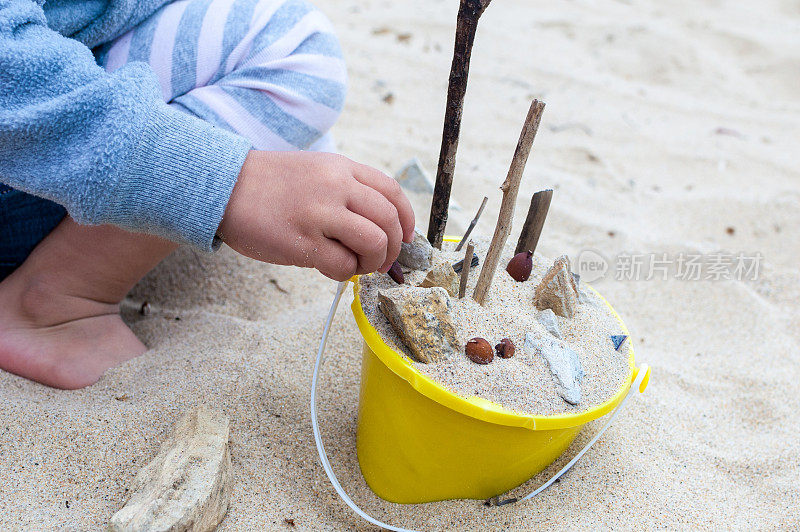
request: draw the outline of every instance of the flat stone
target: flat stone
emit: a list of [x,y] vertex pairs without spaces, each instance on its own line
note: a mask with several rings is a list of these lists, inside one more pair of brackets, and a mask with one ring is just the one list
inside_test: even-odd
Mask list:
[[395,174],[395,178],[401,185],[405,189],[420,193],[428,193],[432,194],[434,189],[434,183],[427,171],[423,167],[417,157],[415,157],[410,160]]
[[541,337],[533,333],[527,333],[525,338],[524,347],[525,351],[532,355],[540,355],[545,359],[558,387],[559,395],[570,404],[577,405],[581,400],[581,382],[585,374],[580,361],[578,353],[561,340],[547,336]]
[[555,313],[550,309],[546,309],[539,312],[537,316],[537,321],[544,326],[547,331],[551,334],[557,338],[562,338]]
[[459,289],[459,284],[460,280],[459,276],[455,271],[450,263],[445,261],[440,261],[428,272],[425,278],[419,285],[419,287],[427,288],[434,287],[440,287],[445,289],[451,297],[457,297]]
[[402,243],[400,252],[397,261],[402,265],[415,270],[425,270],[431,267],[433,248],[427,239],[425,235],[415,228],[414,233],[414,237],[411,243]]
[[558,258],[547,272],[535,290],[534,301],[535,306],[541,310],[552,309],[555,314],[571,319],[575,314],[579,301],[579,297],[577,285],[571,271],[569,259],[565,254]]
[[423,363],[434,363],[460,351],[462,347],[458,339],[456,329],[451,317],[451,304],[446,290],[440,287],[427,288],[411,287],[400,287],[378,291],[378,302],[380,310],[388,320],[397,334],[416,360]]
[[174,532],[189,531],[202,532],[215,530],[224,517],[229,505],[232,473],[229,446],[229,420],[221,414],[202,405],[180,419],[171,435],[162,445],[156,457],[138,472],[129,489],[130,497],[122,508],[111,517],[108,530],[113,532],[154,531],[167,531]]
[[[407,162],[394,176],[395,180],[401,185],[406,196],[411,203],[418,220],[428,220],[434,187],[434,181],[431,176],[420,163],[418,159],[414,158]],[[452,196],[449,205],[447,226],[449,234],[463,234],[472,216],[472,212],[466,213],[458,204]]]

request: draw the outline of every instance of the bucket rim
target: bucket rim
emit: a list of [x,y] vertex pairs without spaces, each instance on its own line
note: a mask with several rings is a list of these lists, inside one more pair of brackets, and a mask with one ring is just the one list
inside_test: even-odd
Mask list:
[[[359,292],[359,276],[354,276],[353,281],[354,298],[351,308],[358,327],[365,342],[381,362],[397,375],[406,381],[419,393],[444,406],[468,416],[494,424],[527,428],[533,430],[548,430],[568,428],[583,425],[612,411],[622,400],[637,376],[639,370],[635,366],[634,348],[629,332],[621,317],[607,300],[595,289],[587,283],[582,284],[587,287],[606,305],[618,322],[624,334],[628,336],[629,362],[629,373],[622,385],[608,400],[583,412],[546,415],[523,414],[488,400],[477,397],[461,397],[417,370],[413,365],[413,361],[404,355],[397,352],[384,342],[377,330],[371,325],[362,307]],[[454,239],[445,239],[449,241],[458,241]]]

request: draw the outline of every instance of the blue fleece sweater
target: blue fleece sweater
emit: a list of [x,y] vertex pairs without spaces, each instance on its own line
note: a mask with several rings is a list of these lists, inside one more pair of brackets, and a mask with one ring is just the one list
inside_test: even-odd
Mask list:
[[0,0],[0,181],[12,187],[60,203],[80,223],[93,224],[110,223],[136,231],[147,232],[209,250],[214,247],[214,236],[250,144],[242,137],[169,107],[163,102],[158,81],[148,65],[135,62],[110,74],[97,65],[90,49],[122,35],[169,1],[165,0],[49,0],[44,8],[30,0]]

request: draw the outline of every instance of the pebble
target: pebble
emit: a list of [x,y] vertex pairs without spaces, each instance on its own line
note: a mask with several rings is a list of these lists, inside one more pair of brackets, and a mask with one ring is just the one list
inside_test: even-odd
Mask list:
[[425,270],[431,267],[431,261],[433,253],[433,248],[425,236],[419,230],[415,228],[413,239],[411,243],[402,243],[400,252],[397,261],[402,265],[413,270]]

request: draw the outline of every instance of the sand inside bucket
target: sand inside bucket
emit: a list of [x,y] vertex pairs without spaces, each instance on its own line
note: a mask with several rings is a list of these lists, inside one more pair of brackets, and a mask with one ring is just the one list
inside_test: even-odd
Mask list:
[[[582,288],[586,302],[580,304],[576,315],[570,319],[557,316],[562,339],[578,353],[585,374],[581,386],[582,399],[578,405],[570,405],[558,393],[558,387],[542,355],[529,353],[523,348],[526,332],[532,332],[539,336],[551,335],[535,318],[540,311],[533,304],[534,289],[553,262],[550,258],[534,255],[533,270],[529,279],[521,283],[514,281],[505,271],[505,266],[513,255],[513,249],[507,248],[502,257],[485,306],[478,305],[470,296],[478,278],[488,242],[475,240],[476,252],[482,262],[470,272],[467,294],[463,299],[451,298],[453,316],[462,345],[475,336],[485,338],[493,346],[503,338],[510,338],[516,347],[515,355],[507,360],[496,356],[491,363],[484,365],[473,363],[462,351],[436,364],[413,363],[417,370],[462,397],[477,396],[523,414],[544,415],[581,412],[605,402],[620,388],[629,374],[627,340],[616,352],[609,336],[622,333],[619,323],[606,305],[589,290]],[[387,344],[400,354],[414,360],[377,306],[377,290],[399,286],[387,275],[375,274],[361,277],[360,299],[366,316]],[[454,252],[455,244],[445,242],[441,257],[453,263],[463,258],[463,251]],[[410,271],[405,274],[406,285],[417,285],[425,278],[425,271]]]

